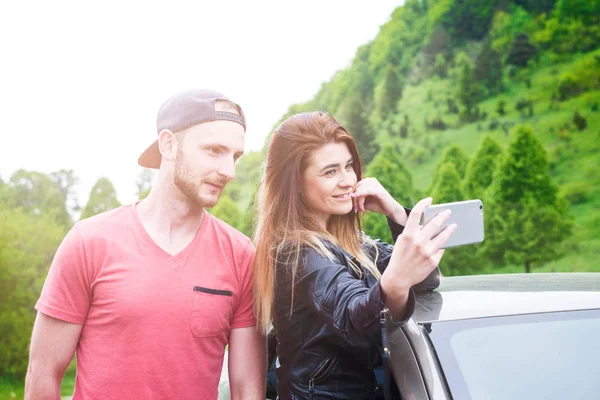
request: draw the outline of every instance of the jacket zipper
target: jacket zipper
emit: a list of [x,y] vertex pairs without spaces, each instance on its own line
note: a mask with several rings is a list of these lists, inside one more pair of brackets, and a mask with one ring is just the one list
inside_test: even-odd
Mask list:
[[384,365],[389,362],[390,357],[389,342],[387,330],[386,318],[390,310],[385,306],[380,313],[380,323],[382,339],[383,355],[383,359]]
[[193,289],[194,291],[201,292],[209,294],[220,295],[232,297],[232,292],[227,290],[220,290],[207,288],[198,286],[194,286]]
[[389,386],[389,382],[390,376],[389,367],[391,355],[390,350],[388,334],[387,329],[387,317],[389,313],[389,309],[385,306],[380,313],[380,322],[382,342],[382,354],[384,374],[383,388],[384,398],[387,399],[392,398]]
[[314,392],[315,381],[319,380],[319,379],[328,374],[332,367],[334,363],[335,356],[330,356],[314,374],[310,377],[309,382],[309,391],[311,394],[311,399]]

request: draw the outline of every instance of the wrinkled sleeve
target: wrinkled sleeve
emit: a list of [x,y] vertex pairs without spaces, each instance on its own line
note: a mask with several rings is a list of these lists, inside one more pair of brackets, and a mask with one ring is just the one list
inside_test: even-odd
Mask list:
[[[368,346],[381,345],[381,331],[379,323],[380,312],[385,308],[382,298],[381,286],[379,282],[371,288],[367,287],[363,281],[354,277],[346,266],[331,261],[325,256],[312,249],[307,249],[304,253],[299,266],[295,289],[295,294],[297,298],[318,314],[346,345],[353,346]],[[414,294],[411,289],[406,308],[406,319],[411,316],[414,309]]]
[[241,263],[238,267],[238,273],[240,285],[240,293],[241,293],[234,315],[233,321],[231,325],[232,329],[241,328],[257,325],[253,311],[253,284],[252,277],[255,255],[255,249],[249,239],[248,244],[244,252]]
[[41,295],[35,306],[36,310],[54,318],[77,324],[85,324],[92,297],[90,288],[93,274],[90,264],[86,260],[84,240],[76,224],[61,243],[56,253],[44,284]]

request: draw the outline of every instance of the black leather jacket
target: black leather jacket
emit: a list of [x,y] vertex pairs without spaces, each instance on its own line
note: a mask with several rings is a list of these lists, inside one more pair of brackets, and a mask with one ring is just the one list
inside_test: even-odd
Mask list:
[[[358,264],[357,260],[340,248],[326,241],[326,245],[333,253],[336,260],[332,262],[312,249],[303,250],[295,279],[293,311],[290,317],[292,288],[290,275],[285,265],[279,264],[276,276],[276,293],[273,324],[277,335],[278,345],[277,350],[280,365],[277,369],[278,395],[280,400],[297,399],[374,399],[376,383],[373,368],[382,363],[382,346],[380,314],[384,307],[380,283],[372,274],[366,272],[362,278],[357,277],[349,266],[349,259]],[[389,261],[394,246],[378,240],[376,246],[379,254],[376,265],[383,273]],[[439,270],[435,271],[414,290],[434,290],[439,284]],[[394,242],[404,228],[388,220]],[[409,318],[414,309],[414,294],[411,290],[405,318]],[[370,256],[375,257],[375,247],[365,249]]]

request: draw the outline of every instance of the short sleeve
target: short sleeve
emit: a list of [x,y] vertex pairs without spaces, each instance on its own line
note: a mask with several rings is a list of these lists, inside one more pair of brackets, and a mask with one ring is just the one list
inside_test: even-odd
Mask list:
[[242,258],[242,262],[237,266],[239,279],[240,291],[240,295],[234,315],[233,321],[231,325],[233,329],[238,328],[242,328],[256,325],[256,321],[253,310],[253,280],[252,278],[255,254],[255,248],[249,240]]
[[77,324],[84,324],[87,316],[91,301],[90,281],[91,271],[85,258],[84,241],[76,224],[62,241],[56,253],[50,268],[39,299],[35,307],[36,310],[54,318]]

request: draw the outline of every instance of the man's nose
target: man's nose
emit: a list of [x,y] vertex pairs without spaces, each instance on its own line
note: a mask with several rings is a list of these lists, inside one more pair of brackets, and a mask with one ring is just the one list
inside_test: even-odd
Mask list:
[[220,175],[224,178],[228,180],[232,180],[235,176],[235,163],[233,159],[226,159],[221,162],[217,172]]

